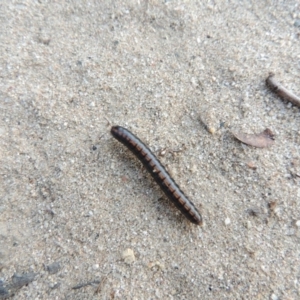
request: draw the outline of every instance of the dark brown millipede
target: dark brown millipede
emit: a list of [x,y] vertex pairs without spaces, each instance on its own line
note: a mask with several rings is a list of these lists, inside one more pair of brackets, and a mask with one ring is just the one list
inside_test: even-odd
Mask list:
[[136,155],[166,195],[185,216],[188,219],[193,223],[198,225],[202,225],[202,216],[192,202],[188,199],[175,182],[157,158],[145,144],[137,137],[133,134],[127,129],[123,127],[119,126],[113,126],[111,129],[111,133],[113,136],[115,138],[123,144]]

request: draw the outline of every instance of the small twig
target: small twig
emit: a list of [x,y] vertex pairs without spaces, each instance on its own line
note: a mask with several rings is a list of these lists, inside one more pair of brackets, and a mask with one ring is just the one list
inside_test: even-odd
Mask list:
[[83,283],[77,285],[72,287],[72,289],[78,289],[91,285],[96,285],[96,284],[98,285],[102,282],[98,280],[94,280],[94,281]]
[[107,122],[107,126],[110,127],[112,126],[112,122],[105,116],[103,117],[105,118]]
[[300,98],[285,88],[279,83],[275,80],[274,76],[276,76],[272,73],[271,72],[266,80],[266,85],[275,93],[280,97],[287,100],[297,106],[300,107]]
[[100,293],[100,292],[107,280],[107,279],[106,275],[101,281],[97,287],[96,291],[95,289],[95,294]]
[[100,141],[107,133],[108,132],[106,132],[102,134],[99,138]]

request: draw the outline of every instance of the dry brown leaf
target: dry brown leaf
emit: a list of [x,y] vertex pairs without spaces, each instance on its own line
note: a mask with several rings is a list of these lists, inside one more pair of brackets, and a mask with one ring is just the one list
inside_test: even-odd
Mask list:
[[274,142],[274,135],[271,130],[267,128],[262,132],[258,134],[246,134],[241,132],[235,133],[233,133],[236,138],[242,142],[249,145],[260,148],[263,148],[271,146]]
[[247,166],[251,169],[256,170],[257,168],[257,167],[253,161],[249,161],[247,164]]

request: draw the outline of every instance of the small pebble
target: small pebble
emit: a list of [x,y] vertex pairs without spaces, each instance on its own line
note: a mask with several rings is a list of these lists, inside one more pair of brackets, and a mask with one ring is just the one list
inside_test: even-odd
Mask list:
[[134,262],[135,260],[135,256],[133,250],[128,248],[128,250],[127,248],[124,252],[123,250],[122,257],[125,263],[130,264]]
[[44,268],[50,273],[48,274],[53,274],[57,273],[60,269],[61,267],[59,263],[57,262],[55,262],[51,264],[45,267],[47,268]]
[[56,283],[58,282],[55,283],[50,285],[51,290],[52,289],[56,289],[60,287],[61,283]]
[[257,169],[257,168],[254,162],[252,161],[251,161],[247,163],[248,168],[255,170]]
[[207,129],[209,133],[214,134],[216,133],[216,128],[212,126],[207,126]]
[[271,298],[270,296],[271,300],[278,300],[279,298],[276,294],[272,293]]
[[158,269],[162,270],[164,269],[164,265],[160,262],[158,261],[154,261],[156,262],[150,262],[148,265],[148,266],[151,270],[153,267],[157,267]]
[[35,277],[38,274],[34,273],[30,272],[31,273],[19,274],[15,273],[12,277],[12,287],[15,289],[19,289],[33,281]]
[[282,215],[282,211],[281,211],[280,207],[276,207],[274,210],[274,214],[278,217],[280,217]]
[[9,295],[9,294],[8,290],[4,287],[1,287],[0,285],[0,300],[1,298],[6,299]]
[[296,27],[300,27],[300,19],[297,19],[294,23],[295,28]]
[[226,218],[225,221],[225,225],[229,225],[231,222],[230,218]]

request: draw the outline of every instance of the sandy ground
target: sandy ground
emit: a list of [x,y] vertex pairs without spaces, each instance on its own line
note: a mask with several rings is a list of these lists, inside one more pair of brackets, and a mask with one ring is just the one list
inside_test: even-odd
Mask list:
[[[285,87],[300,94],[300,2],[296,1],[221,1],[18,1],[2,0],[0,6],[0,69],[0,175],[0,297],[18,299],[300,299],[300,109],[281,100],[266,88],[265,80],[271,70]],[[168,150],[161,160],[177,182],[202,213],[204,223],[202,227],[190,224],[164,195],[134,156],[109,134],[110,126],[115,124],[125,126],[135,133],[158,155],[161,149]],[[232,131],[238,130],[247,133],[258,133],[269,127],[277,136],[273,147],[260,149],[244,145],[232,137]],[[134,256],[124,257],[125,249]]]

